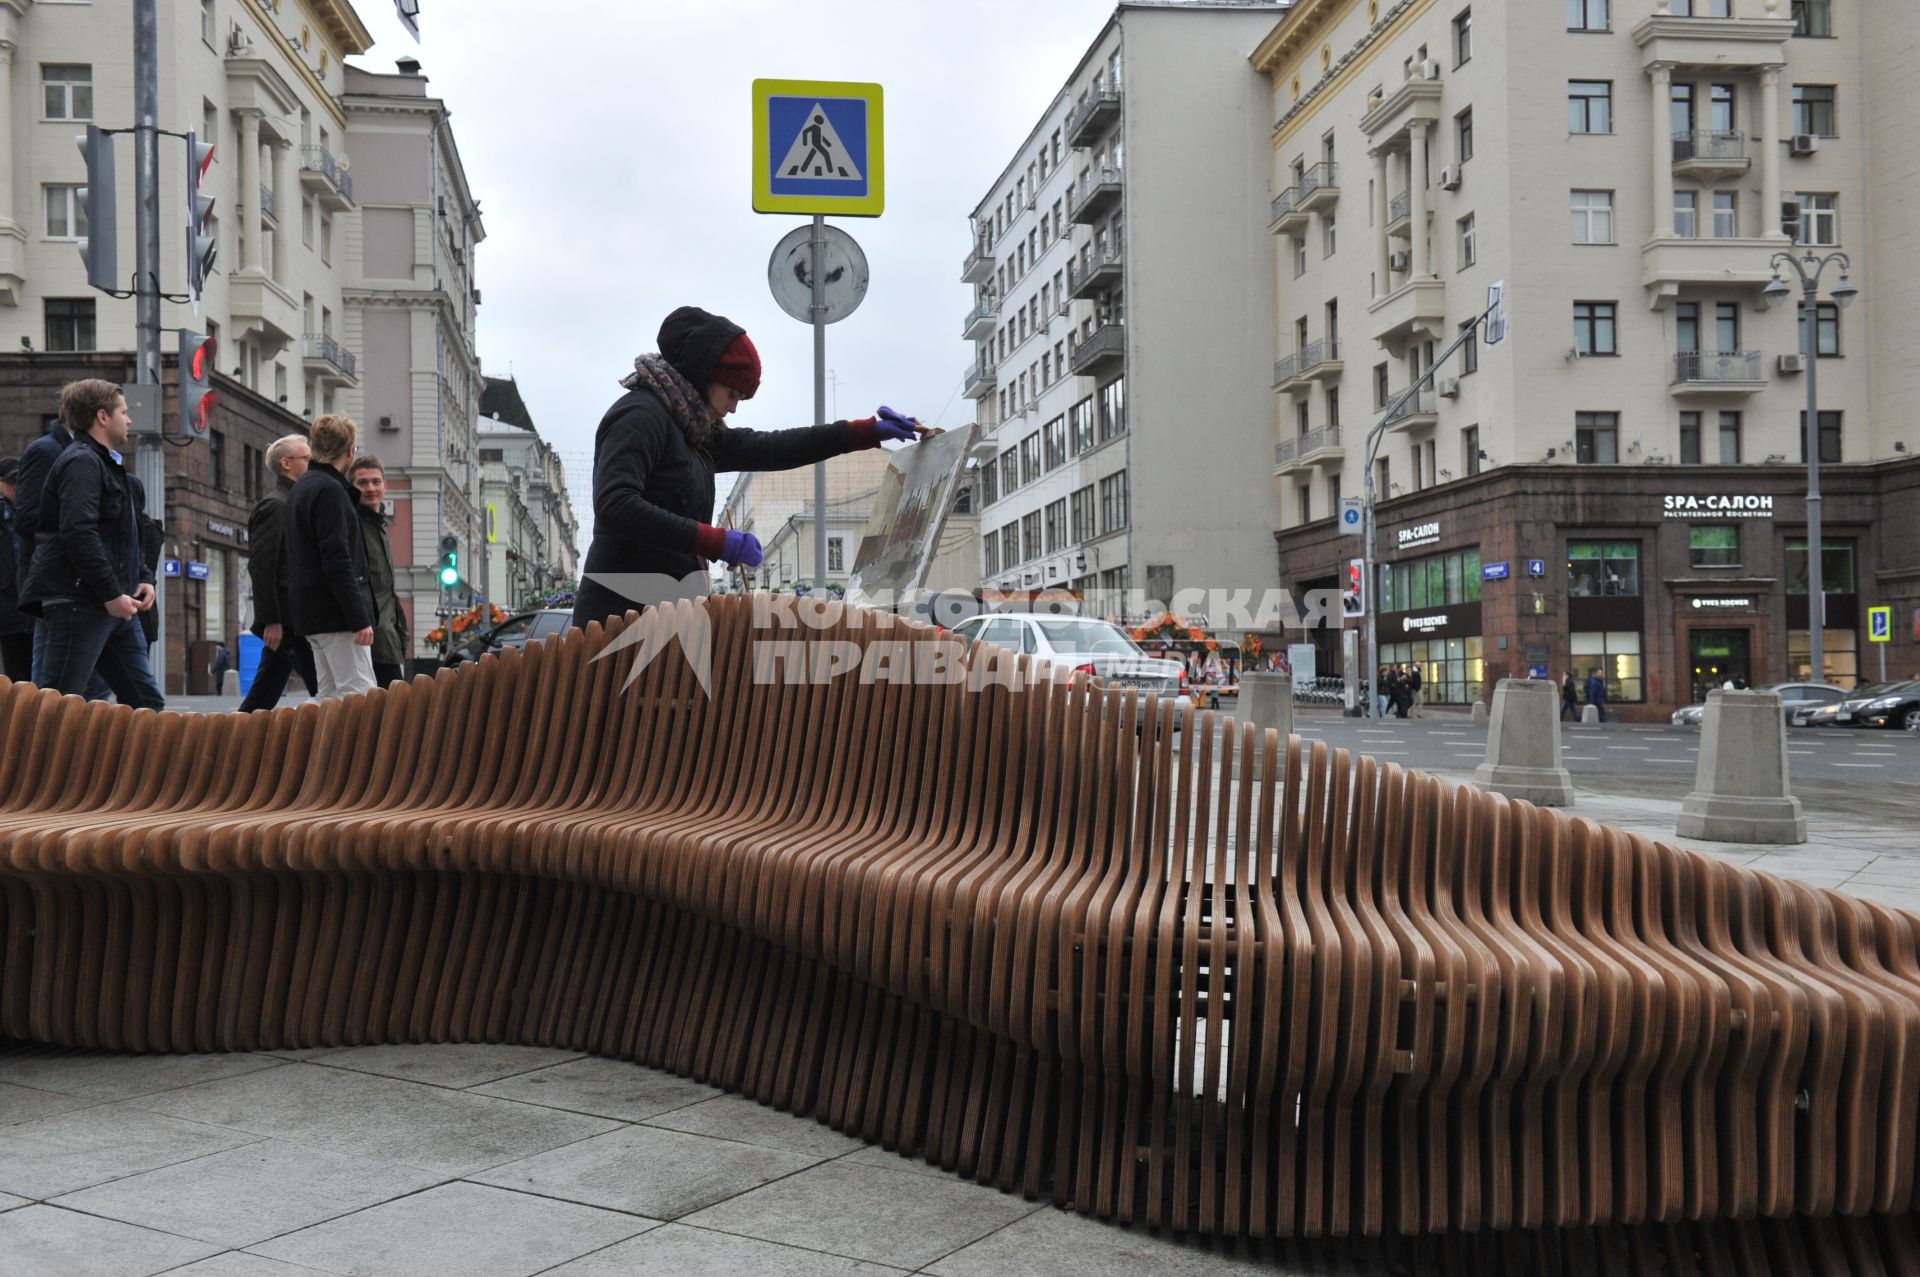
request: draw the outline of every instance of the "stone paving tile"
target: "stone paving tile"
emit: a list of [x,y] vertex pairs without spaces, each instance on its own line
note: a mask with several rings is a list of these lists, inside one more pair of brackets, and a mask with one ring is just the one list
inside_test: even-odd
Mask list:
[[7,1083],[0,1083],[0,1126],[7,1126],[89,1106],[98,1101]]
[[471,1177],[475,1182],[662,1219],[674,1219],[811,1166],[820,1159],[808,1155],[650,1127],[630,1127],[495,1168]]
[[366,1277],[527,1277],[631,1237],[655,1226],[654,1220],[467,1183],[454,1183],[411,1195],[259,1244],[249,1252],[326,1272]]
[[581,1052],[532,1047],[476,1043],[365,1045],[326,1051],[311,1058],[324,1059],[326,1067],[340,1068],[445,1087],[468,1088],[581,1057]]
[[1009,1194],[958,1180],[850,1164],[842,1160],[829,1162],[705,1209],[681,1221],[687,1224],[911,1269],[921,1267],[1039,1209],[1038,1205]]
[[266,1140],[248,1146],[115,1181],[56,1199],[55,1204],[232,1248],[240,1248],[430,1186],[441,1177],[416,1168],[344,1155],[294,1141]]
[[1217,1245],[1121,1227],[1049,1205],[939,1260],[922,1270],[937,1277],[1104,1277],[1121,1272],[1130,1277],[1210,1277],[1243,1274],[1282,1277],[1289,1273],[1360,1274],[1368,1270],[1335,1256],[1317,1255],[1309,1270],[1279,1263],[1269,1254],[1233,1254],[1228,1242]]
[[231,1251],[180,1268],[168,1270],[165,1277],[315,1277],[316,1270],[244,1253]]
[[0,1156],[0,1190],[38,1200],[257,1142],[258,1136],[239,1130],[157,1114],[126,1104],[97,1106],[5,1128],[4,1156]]
[[138,1101],[143,1108],[268,1136],[297,1139],[342,1153],[404,1164],[444,1175],[462,1175],[558,1147],[615,1128],[613,1122],[431,1086],[297,1062],[274,1070],[195,1086]]
[[32,1204],[30,1199],[18,1197],[0,1192],[0,1212],[11,1210],[24,1206]]
[[886,1149],[878,1145],[863,1145],[858,1150],[843,1157],[839,1161],[884,1169],[932,1176],[960,1183],[975,1182],[926,1160],[917,1153],[908,1155]]
[[115,1101],[165,1091],[205,1081],[282,1066],[284,1062],[264,1055],[241,1053],[194,1055],[141,1054],[81,1050],[10,1042],[0,1049],[0,1081],[95,1101]]
[[147,1277],[205,1257],[219,1250],[216,1246],[45,1205],[36,1205],[0,1214],[0,1271],[25,1277]]
[[905,1270],[793,1247],[670,1223],[555,1269],[542,1277],[732,1277],[736,1274],[752,1274],[756,1277],[887,1277]]
[[867,1147],[862,1141],[838,1132],[814,1119],[794,1116],[741,1095],[724,1095],[649,1119],[645,1124],[811,1155],[820,1158],[836,1157]]
[[589,1056],[473,1088],[473,1093],[631,1122],[640,1121],[723,1095],[720,1089],[626,1061]]

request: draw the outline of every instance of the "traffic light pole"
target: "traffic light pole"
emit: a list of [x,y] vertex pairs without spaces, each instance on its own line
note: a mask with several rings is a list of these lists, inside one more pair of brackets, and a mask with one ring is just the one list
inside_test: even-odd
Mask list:
[[[155,387],[152,403],[159,404],[161,322],[159,280],[160,256],[158,86],[158,0],[134,0],[134,47],[136,271],[135,287],[137,331],[135,385]],[[135,422],[143,436],[135,450],[135,473],[145,491],[146,513],[166,527],[166,504],[163,415],[156,412],[151,420]],[[164,579],[156,582],[154,608],[160,638],[150,657],[155,681],[165,692],[167,640]]]

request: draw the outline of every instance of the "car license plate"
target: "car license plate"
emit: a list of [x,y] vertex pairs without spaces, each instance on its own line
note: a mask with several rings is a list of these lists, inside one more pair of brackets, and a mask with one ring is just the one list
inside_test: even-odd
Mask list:
[[1835,714],[1836,721],[1843,722],[1851,722],[1853,718],[1852,712],[1840,711]]

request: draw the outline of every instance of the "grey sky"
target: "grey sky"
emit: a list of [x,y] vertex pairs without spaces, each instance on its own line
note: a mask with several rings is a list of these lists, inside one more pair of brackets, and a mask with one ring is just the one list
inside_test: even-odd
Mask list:
[[389,0],[354,0],[378,43],[357,64],[389,72],[396,57],[418,56],[435,95],[444,99],[488,236],[477,252],[480,355],[489,374],[514,373],[539,429],[567,458],[577,515],[589,526],[592,433],[635,354],[651,351],[660,319],[674,306],[692,303],[726,314],[749,330],[764,360],[763,388],[733,421],[765,430],[807,424],[812,410],[810,330],[778,310],[766,287],[766,263],[776,241],[804,218],[754,214],[750,188],[750,82],[759,77],[877,81],[885,90],[887,212],[879,219],[836,219],[866,250],[873,284],[859,312],[828,330],[828,363],[837,375],[837,415],[862,417],[883,402],[948,427],[972,421],[973,403],[957,394],[970,349],[959,337],[971,290],[957,280],[968,246],[966,220],[1112,11],[1112,0],[810,0],[703,0],[699,4],[627,0],[423,0],[420,46],[405,35]]

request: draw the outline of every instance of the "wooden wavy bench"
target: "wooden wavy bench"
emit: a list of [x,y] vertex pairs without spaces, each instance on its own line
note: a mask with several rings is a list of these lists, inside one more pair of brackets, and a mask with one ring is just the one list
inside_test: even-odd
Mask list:
[[[1747,1220],[1745,1235],[1873,1238],[1893,1271],[1920,1271],[1912,1219],[1920,1099],[1920,918],[1337,751],[1160,701],[1136,733],[1133,694],[1043,676],[1035,687],[754,682],[758,641],[951,644],[970,671],[1005,656],[908,623],[830,604],[820,629],[756,632],[746,600],[716,599],[652,612],[367,696],[249,716],[134,712],[0,683],[0,1034],[37,1041],[138,1051],[227,1050],[380,1042],[491,1041],[563,1046],[652,1064],[735,1090],[967,1175],[1117,1220],[1248,1237],[1395,1235]],[[674,650],[626,684],[636,648],[600,653],[629,625],[660,638],[703,606],[715,640],[711,697]]]

